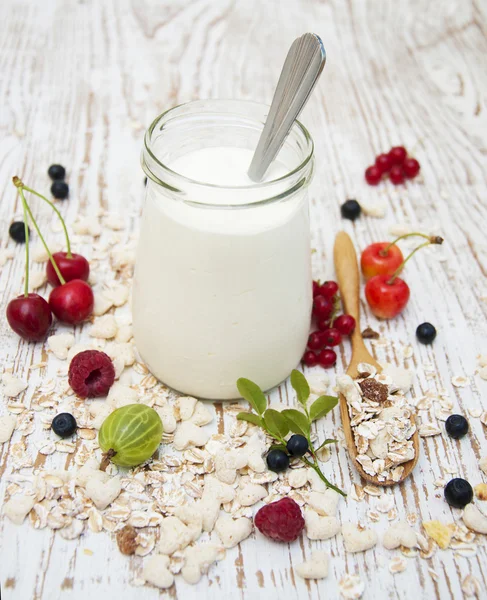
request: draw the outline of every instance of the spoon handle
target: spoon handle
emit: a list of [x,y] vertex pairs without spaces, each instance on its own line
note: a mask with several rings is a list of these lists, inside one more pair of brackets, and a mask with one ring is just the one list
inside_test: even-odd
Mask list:
[[356,252],[351,239],[347,233],[342,231],[337,234],[334,247],[334,259],[339,288],[342,300],[346,313],[351,315],[355,319],[356,323],[355,331],[360,333],[360,309],[359,298],[360,280]]
[[284,63],[271,106],[248,172],[249,178],[256,182],[260,181],[282,146],[294,123],[307,101],[322,71],[326,61],[326,54],[321,39],[315,34],[307,33],[295,40],[291,46]]

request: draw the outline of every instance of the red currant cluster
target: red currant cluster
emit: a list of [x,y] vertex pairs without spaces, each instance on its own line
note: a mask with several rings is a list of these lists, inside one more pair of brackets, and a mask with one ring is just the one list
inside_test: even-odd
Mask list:
[[325,368],[331,367],[336,363],[337,357],[336,352],[331,348],[340,344],[343,336],[349,336],[355,330],[355,319],[350,315],[336,315],[339,306],[338,285],[335,281],[327,281],[322,284],[313,280],[313,315],[317,330],[311,333],[308,340],[308,348],[303,357],[304,364],[308,366],[320,365]]
[[420,170],[420,163],[414,158],[408,157],[406,149],[402,146],[398,146],[392,148],[389,152],[380,154],[376,157],[375,164],[367,168],[365,172],[365,179],[369,185],[378,185],[382,178],[388,175],[391,182],[396,185],[403,183],[405,178],[412,179],[416,177]]

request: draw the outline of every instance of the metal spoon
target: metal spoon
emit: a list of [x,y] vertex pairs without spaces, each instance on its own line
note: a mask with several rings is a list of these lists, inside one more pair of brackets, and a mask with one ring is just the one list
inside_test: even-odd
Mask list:
[[261,181],[271,163],[277,155],[292,127],[306,103],[324,67],[326,60],[326,54],[321,40],[317,34],[306,33],[294,41],[286,57],[267,118],[250,166],[248,172],[249,178],[256,182]]

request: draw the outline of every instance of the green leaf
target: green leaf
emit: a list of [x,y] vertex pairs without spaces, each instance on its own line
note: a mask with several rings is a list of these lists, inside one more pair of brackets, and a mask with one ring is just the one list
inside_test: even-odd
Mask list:
[[295,433],[301,434],[307,438],[309,438],[310,424],[306,416],[306,415],[295,409],[284,409],[281,413],[286,419],[288,423],[289,429]]
[[316,450],[315,448],[315,453],[319,451],[322,448],[327,445],[333,444],[334,443],[338,443],[338,440],[334,439],[326,439]]
[[242,397],[250,403],[252,407],[258,414],[262,415],[267,407],[267,399],[257,384],[245,378],[239,378],[237,382],[237,388]]
[[279,450],[283,451],[287,453],[287,447],[283,444],[272,444],[269,449],[269,452],[273,450]]
[[293,370],[290,378],[292,386],[296,392],[298,400],[303,406],[306,406],[306,403],[310,395],[310,390],[309,385],[306,379],[302,373],[297,370]]
[[316,400],[314,401],[310,408],[310,418],[312,422],[324,416],[336,406],[338,402],[338,398],[330,396],[321,396]]
[[270,408],[265,411],[264,415],[264,421],[266,426],[268,430],[274,437],[278,438],[282,438],[286,436],[289,431],[289,426],[285,417],[279,412]]
[[237,419],[249,422],[262,428],[263,424],[262,418],[255,414],[251,413],[244,412],[241,412],[237,414]]

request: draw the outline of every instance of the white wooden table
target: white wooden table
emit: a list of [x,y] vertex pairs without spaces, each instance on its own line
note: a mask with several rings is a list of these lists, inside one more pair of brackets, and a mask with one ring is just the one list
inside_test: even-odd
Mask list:
[[[424,252],[406,269],[413,296],[405,313],[391,322],[377,323],[363,302],[364,324],[379,330],[391,344],[376,350],[378,358],[416,369],[415,396],[444,386],[454,401],[454,411],[468,415],[467,408],[487,407],[487,383],[475,375],[477,354],[487,352],[486,131],[486,3],[474,0],[388,2],[367,0],[192,0],[100,0],[58,1],[8,0],[0,4],[0,84],[1,88],[0,137],[1,248],[15,248],[15,258],[1,268],[2,316],[8,300],[21,292],[24,256],[7,238],[8,225],[21,211],[10,179],[16,173],[37,189],[48,191],[47,167],[54,161],[67,166],[72,196],[61,207],[70,225],[79,213],[91,214],[101,207],[122,214],[135,232],[143,199],[143,175],[138,162],[144,129],[160,111],[178,103],[205,97],[243,98],[269,102],[284,55],[294,36],[314,30],[323,38],[328,57],[324,74],[302,118],[314,137],[316,148],[316,174],[311,190],[315,277],[333,278],[332,249],[335,232],[344,227],[361,249],[370,242],[391,238],[388,228],[404,221],[441,234],[447,239],[439,254]],[[66,541],[49,529],[33,530],[27,521],[19,528],[2,518],[0,526],[0,583],[4,600],[71,600],[91,597],[151,600],[158,598],[338,598],[338,582],[345,573],[358,573],[366,585],[363,598],[439,598],[443,600],[463,598],[462,581],[471,573],[487,596],[487,555],[484,538],[478,536],[477,553],[469,558],[438,550],[432,559],[410,558],[405,572],[393,576],[387,569],[393,554],[380,547],[358,555],[345,554],[341,536],[321,544],[304,539],[289,546],[270,544],[254,535],[232,551],[194,588],[181,580],[165,594],[151,587],[135,588],[129,584],[140,571],[141,559],[122,557],[110,535],[88,533],[76,541]],[[443,436],[422,439],[420,461],[411,479],[393,491],[399,515],[417,515],[417,530],[422,520],[456,521],[460,512],[449,509],[433,482],[439,477],[450,478],[454,470],[475,484],[483,481],[477,460],[487,453],[486,430],[478,418],[469,417],[471,434],[459,443]],[[372,189],[363,182],[363,172],[378,153],[402,143],[422,162],[422,180],[395,188],[387,183]],[[20,343],[1,317],[0,342],[2,365],[25,377],[29,366],[46,358],[42,347]],[[328,579],[307,583],[295,576],[292,567],[320,545],[332,555]],[[340,220],[339,204],[351,196],[366,204],[383,203],[387,209],[385,218],[363,217],[354,224]],[[325,466],[326,473],[347,490],[359,479],[341,448]],[[366,522],[374,497],[341,503],[341,521]],[[432,347],[419,346],[414,337],[416,326],[427,319],[436,325],[439,336]],[[22,438],[17,431],[0,453],[1,496],[12,468],[9,447]],[[56,372],[30,371],[30,389]],[[336,433],[340,425],[338,411],[324,423],[328,435]],[[345,369],[350,350],[346,344],[340,354],[337,374]],[[470,386],[453,388],[451,376],[467,375]],[[41,224],[48,227],[50,213],[38,206]],[[383,516],[374,528],[383,532],[388,520]],[[405,360],[402,351],[411,344],[413,356]]]

